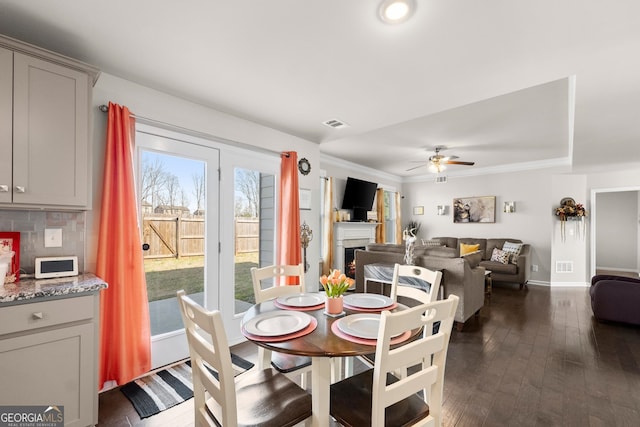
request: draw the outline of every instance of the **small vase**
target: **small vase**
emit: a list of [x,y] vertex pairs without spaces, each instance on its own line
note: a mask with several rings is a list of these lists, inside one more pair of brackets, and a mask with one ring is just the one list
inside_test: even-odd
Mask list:
[[343,312],[343,296],[337,297],[327,297],[326,300],[325,309],[328,314],[339,314]]

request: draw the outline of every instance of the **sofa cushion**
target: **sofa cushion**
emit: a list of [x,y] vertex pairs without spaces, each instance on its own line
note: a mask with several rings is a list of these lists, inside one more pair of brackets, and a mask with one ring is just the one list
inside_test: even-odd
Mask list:
[[481,261],[479,265],[490,271],[503,274],[513,274],[513,275],[517,274],[517,266],[513,264],[503,264],[496,261],[491,261],[485,260]]
[[461,254],[461,258],[465,259],[469,264],[471,268],[473,268],[477,267],[482,259],[482,254],[480,250],[472,252],[462,255]]
[[496,261],[505,264],[509,263],[511,253],[498,249],[499,248],[494,248],[492,254],[490,261]]
[[481,238],[459,238],[458,241],[458,248],[461,244],[474,245],[476,244],[479,245],[479,249],[483,254],[483,259],[487,260],[491,258],[491,253],[486,254],[486,249],[487,239]]
[[461,256],[469,253],[474,252],[479,250],[480,246],[479,244],[467,244],[461,243],[460,246],[460,254]]
[[436,247],[443,246],[440,240],[436,239],[426,240],[427,239],[422,239],[422,245],[429,247]]
[[458,248],[458,238],[450,237],[435,237],[431,239],[434,240],[438,240],[443,245],[450,248]]
[[390,252],[397,253],[405,253],[405,245],[394,244],[372,243],[366,245],[366,251]]
[[485,260],[490,260],[494,247],[502,250],[505,242],[522,243],[522,241],[517,239],[505,238],[486,238],[485,255]]
[[509,253],[509,261],[513,264],[517,264],[517,259],[522,249],[522,243],[517,243],[506,241],[503,245],[502,251]]

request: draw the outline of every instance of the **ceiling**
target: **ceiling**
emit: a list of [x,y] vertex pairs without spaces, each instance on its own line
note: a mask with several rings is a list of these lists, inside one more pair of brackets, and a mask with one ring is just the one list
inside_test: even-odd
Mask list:
[[[66,0],[44,1],[0,0],[0,33],[88,62],[108,73],[319,143],[321,153],[405,178],[428,173],[417,161],[426,161],[435,146],[447,146],[443,154],[474,162],[476,166],[450,166],[447,173],[514,169],[569,164],[577,171],[637,166],[640,161],[640,54],[640,1],[603,2],[599,0],[531,1],[486,0],[482,1],[419,0],[415,15],[401,26],[386,25],[376,17],[378,1],[310,0],[193,0],[186,2],[147,0]],[[334,118],[350,125],[336,130],[321,123]]]

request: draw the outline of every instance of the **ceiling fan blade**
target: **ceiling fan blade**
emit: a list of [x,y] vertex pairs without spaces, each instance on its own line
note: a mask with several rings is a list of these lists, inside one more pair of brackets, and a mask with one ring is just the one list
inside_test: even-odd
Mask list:
[[411,171],[419,168],[422,167],[426,166],[426,164],[424,163],[423,164],[404,170],[407,171]]
[[444,162],[448,164],[459,165],[465,165],[472,166],[476,163],[474,162],[457,161],[453,161],[449,160],[449,161]]

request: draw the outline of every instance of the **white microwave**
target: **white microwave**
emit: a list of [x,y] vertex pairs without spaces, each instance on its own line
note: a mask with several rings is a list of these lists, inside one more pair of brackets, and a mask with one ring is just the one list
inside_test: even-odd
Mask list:
[[43,257],[35,259],[35,279],[46,278],[52,278],[72,276],[78,276],[78,260],[77,256],[64,256],[60,257]]

